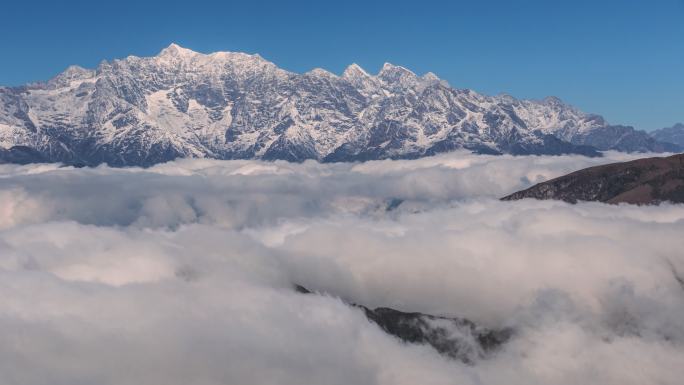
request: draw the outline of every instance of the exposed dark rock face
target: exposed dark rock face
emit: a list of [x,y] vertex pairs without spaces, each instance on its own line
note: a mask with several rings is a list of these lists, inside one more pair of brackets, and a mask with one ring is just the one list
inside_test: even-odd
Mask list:
[[671,127],[664,128],[651,132],[651,136],[655,139],[662,142],[668,142],[673,143],[683,148],[684,148],[684,124],[678,123]]
[[545,182],[536,185],[528,189],[506,196],[501,200],[515,200],[527,198],[561,200],[572,203],[580,201],[595,201],[609,203],[655,204],[667,201],[677,203],[684,203],[684,153],[675,156],[649,158],[588,168]]
[[502,151],[514,155],[527,155],[531,154],[542,155],[577,154],[592,157],[599,157],[603,155],[594,147],[583,144],[573,144],[562,140],[551,134],[545,134],[540,131],[536,131],[533,134],[541,141],[537,142],[527,142],[518,138],[504,142],[501,146]]
[[[459,360],[465,363],[473,363],[477,360],[484,358],[495,351],[511,338],[513,331],[508,329],[493,330],[481,327],[467,319],[443,317],[414,312],[408,313],[385,307],[370,309],[361,305],[351,304],[349,305],[362,309],[369,320],[377,325],[383,330],[407,343],[426,344],[431,346],[440,353],[453,359]],[[304,294],[315,294],[302,286],[295,284],[295,291]]]
[[8,149],[4,149],[0,148],[0,164],[5,163],[26,164],[44,162],[47,160],[41,153],[32,148],[24,146],[14,146]]
[[682,149],[681,145],[671,143],[671,141],[653,137],[644,131],[637,130],[630,126],[612,125],[608,125],[599,130],[593,130],[577,136],[572,139],[572,143],[591,146],[602,151],[611,150],[625,152],[678,152]]

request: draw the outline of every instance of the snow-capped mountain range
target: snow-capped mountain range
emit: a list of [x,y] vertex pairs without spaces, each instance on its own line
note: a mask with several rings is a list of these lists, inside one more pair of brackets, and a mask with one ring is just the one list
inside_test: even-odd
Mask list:
[[225,159],[267,159],[337,161],[419,157],[461,148],[487,153],[536,154],[576,153],[592,156],[600,154],[595,150],[650,151],[677,151],[677,145],[659,142],[644,132],[623,126],[611,126],[600,116],[582,112],[552,97],[540,101],[520,100],[507,95],[487,96],[465,89],[455,89],[431,73],[420,76],[402,67],[386,63],[377,75],[371,75],[354,63],[339,76],[319,68],[300,75],[286,71],[257,55],[228,52],[203,54],[172,44],[153,57],[130,57],[102,63],[94,70],[73,66],[49,81],[18,87],[0,87],[0,161],[19,162],[47,161],[91,165],[106,163],[115,166],[136,165],[145,166],[182,157],[205,157]]

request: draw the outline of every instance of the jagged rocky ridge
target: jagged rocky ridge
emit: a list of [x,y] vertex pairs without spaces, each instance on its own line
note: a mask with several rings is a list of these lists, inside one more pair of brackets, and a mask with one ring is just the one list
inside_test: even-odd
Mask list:
[[611,203],[656,204],[663,202],[684,203],[684,154],[667,157],[648,158],[587,168],[549,181],[538,184],[528,189],[520,191],[503,198],[501,200],[517,200],[527,198],[561,200],[572,203],[580,201],[595,201]]
[[490,97],[468,90],[454,89],[431,73],[419,77],[403,67],[386,64],[377,75],[370,75],[356,65],[349,66],[340,77],[319,68],[303,74],[290,73],[256,55],[225,52],[202,54],[172,44],[155,57],[131,57],[102,63],[94,70],[73,66],[48,82],[16,87],[0,87],[0,162],[46,161],[90,165],[105,163],[115,166],[136,165],[145,166],[182,157],[206,157],[224,159],[238,159],[346,161],[389,158],[414,158],[461,148],[483,153],[538,154],[558,154],[573,153],[598,157],[597,150],[644,151],[674,151],[675,146],[657,141],[644,132],[621,126],[611,126],[600,116],[583,113],[553,97],[539,101],[521,100],[505,95]]
[[[471,364],[480,359],[485,358],[494,352],[510,339],[514,330],[506,328],[499,330],[493,330],[481,327],[467,319],[442,317],[415,312],[408,313],[385,307],[372,309],[356,304],[349,305],[361,309],[369,320],[377,325],[385,332],[398,338],[407,343],[424,344],[431,346],[441,354],[447,357]],[[295,291],[304,294],[315,294],[301,285],[295,285]]]
[[684,124],[680,123],[673,125],[675,126],[659,129],[652,132],[651,131],[651,135],[655,140],[663,142],[669,142],[677,145],[684,148]]

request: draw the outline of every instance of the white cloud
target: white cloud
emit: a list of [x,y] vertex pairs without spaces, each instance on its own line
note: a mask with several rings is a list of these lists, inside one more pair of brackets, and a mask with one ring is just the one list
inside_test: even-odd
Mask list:
[[[684,293],[672,270],[684,271],[684,205],[614,206],[591,203],[575,205],[546,201],[501,202],[495,199],[533,183],[598,163],[629,158],[616,153],[603,160],[578,157],[490,157],[457,153],[419,160],[337,164],[185,160],[145,169],[70,169],[49,165],[0,167],[0,384],[268,384],[473,384],[678,383],[684,360]],[[488,327],[512,326],[518,333],[496,354],[471,366],[444,358],[429,347],[403,344],[368,322],[360,311],[348,306],[334,296],[362,304],[468,318]],[[294,282],[332,295],[302,295],[290,290]]]

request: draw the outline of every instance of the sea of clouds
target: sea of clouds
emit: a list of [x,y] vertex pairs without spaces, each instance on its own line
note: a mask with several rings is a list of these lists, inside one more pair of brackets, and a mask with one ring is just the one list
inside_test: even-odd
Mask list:
[[[626,154],[608,153],[605,158],[480,156],[458,152],[419,160],[336,164],[241,161],[181,160],[145,169],[75,168],[52,165],[0,165],[0,383],[5,385],[240,384],[681,384],[684,367],[684,205],[636,206],[527,200],[501,203],[498,198],[533,184],[588,166],[635,158]],[[348,303],[465,318],[489,328],[513,328],[515,335],[495,353],[470,365],[441,356],[429,346],[406,344],[384,332]],[[295,283],[327,295],[302,295],[291,289]]]

